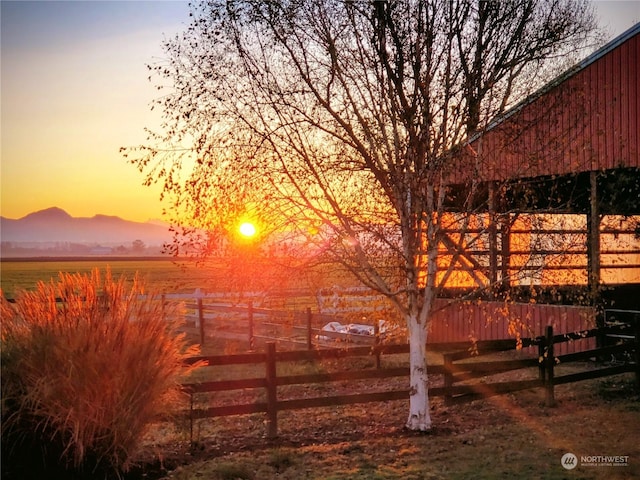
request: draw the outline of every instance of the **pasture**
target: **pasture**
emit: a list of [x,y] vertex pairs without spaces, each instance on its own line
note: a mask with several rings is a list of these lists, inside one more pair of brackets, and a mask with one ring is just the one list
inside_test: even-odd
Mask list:
[[12,298],[18,290],[23,289],[29,290],[35,288],[38,281],[48,282],[52,279],[56,280],[60,272],[73,274],[78,273],[86,274],[97,268],[103,274],[109,267],[115,279],[123,275],[132,280],[137,271],[148,287],[164,292],[193,292],[197,287],[211,291],[220,291],[221,273],[221,267],[212,263],[205,265],[197,265],[192,262],[175,263],[171,258],[163,259],[132,258],[104,259],[106,258],[74,260],[60,258],[19,260],[3,259],[0,263],[0,285],[6,298]]
[[86,274],[97,268],[103,275],[108,267],[116,279],[123,275],[128,279],[132,279],[137,272],[149,290],[160,293],[190,293],[199,288],[207,293],[260,291],[267,293],[274,293],[292,290],[312,292],[322,288],[338,285],[342,287],[355,286],[353,279],[338,267],[298,268],[300,269],[284,268],[275,263],[258,262],[254,264],[243,259],[210,259],[205,262],[170,258],[119,257],[111,258],[104,257],[73,259],[51,258],[14,259],[0,259],[0,286],[6,298],[12,298],[19,289],[33,290],[38,281],[48,282],[52,279],[56,280],[60,272]]

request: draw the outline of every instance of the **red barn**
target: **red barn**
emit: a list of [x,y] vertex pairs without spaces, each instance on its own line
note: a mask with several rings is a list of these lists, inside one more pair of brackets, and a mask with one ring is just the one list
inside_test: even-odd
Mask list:
[[469,168],[451,172],[451,183],[467,182],[471,171],[484,181],[500,181],[523,178],[578,174],[583,172],[615,170],[629,168],[636,169],[640,167],[639,153],[640,149],[638,114],[640,107],[640,23],[590,56],[488,126],[487,130],[470,141],[472,150],[466,160]]
[[467,282],[477,286],[568,285],[588,287],[591,292],[602,291],[603,286],[621,285],[640,294],[640,143],[638,115],[640,108],[640,25],[639,23],[509,111],[471,139],[447,172],[449,188],[448,207],[454,211],[481,211],[478,230],[470,232],[480,241],[457,252],[462,259],[459,270],[468,274]]

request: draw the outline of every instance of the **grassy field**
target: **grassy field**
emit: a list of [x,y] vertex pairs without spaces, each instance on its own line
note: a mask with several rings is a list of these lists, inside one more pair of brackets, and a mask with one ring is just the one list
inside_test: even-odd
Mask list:
[[9,260],[3,260],[0,264],[0,285],[6,298],[12,298],[19,289],[34,289],[38,281],[48,282],[52,279],[57,279],[60,272],[86,274],[97,268],[104,273],[108,267],[116,278],[123,275],[131,280],[137,272],[145,281],[147,286],[167,293],[174,292],[184,293],[193,291],[197,288],[212,292],[224,290],[224,267],[211,263],[207,265],[197,265],[193,262],[175,262],[170,259],[146,259],[142,258],[120,259],[96,259],[68,260],[60,259],[19,261]]
[[149,284],[175,291],[193,290],[196,286],[206,282],[206,273],[195,268],[184,269],[168,260],[148,260],[144,259],[118,260],[74,260],[55,259],[51,260],[23,261],[2,261],[0,265],[0,277],[1,287],[6,297],[12,298],[19,289],[34,289],[38,281],[48,282],[52,279],[56,280],[60,272],[86,274],[97,268],[103,272],[109,267],[115,277],[125,276],[132,279],[137,271]]
[[[158,293],[191,293],[198,289],[208,293],[221,292],[236,294],[250,291],[263,292],[263,300],[269,297],[268,307],[302,309],[301,303],[308,304],[305,298],[322,288],[338,285],[345,286],[355,286],[354,280],[338,268],[326,267],[313,269],[304,267],[297,269],[280,267],[277,262],[259,264],[231,259],[208,260],[205,264],[192,261],[175,261],[171,259],[125,258],[111,259],[104,258],[88,259],[35,259],[25,260],[3,259],[0,263],[0,287],[6,299],[14,298],[19,290],[33,290],[39,281],[47,282],[57,279],[60,273],[87,274],[97,268],[103,276],[108,267],[115,278],[133,279],[136,273],[143,279],[148,290]],[[292,297],[286,292],[296,291]]]

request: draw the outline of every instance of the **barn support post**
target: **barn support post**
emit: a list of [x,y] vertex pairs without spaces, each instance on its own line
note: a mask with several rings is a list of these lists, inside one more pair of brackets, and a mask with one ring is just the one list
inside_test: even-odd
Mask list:
[[276,342],[268,342],[266,345],[266,377],[267,399],[267,429],[266,434],[267,438],[275,438],[277,435],[277,388],[276,365]]
[[497,289],[498,275],[498,234],[496,208],[496,188],[494,183],[490,182],[488,186],[488,205],[489,215],[488,219],[489,243],[489,247],[490,255],[489,259],[490,267],[489,278],[492,289]]
[[[588,257],[587,261],[588,269],[587,275],[588,289],[592,300],[592,304],[597,308],[599,305],[599,288],[601,279],[600,262],[600,223],[601,221],[600,216],[599,201],[597,185],[598,173],[595,171],[590,171],[590,204],[587,216],[587,253]],[[597,326],[603,326],[603,320],[600,314],[596,316]]]
[[507,213],[501,215],[501,226],[500,230],[501,236],[501,285],[503,290],[508,290],[510,287],[510,274],[509,270],[510,264],[510,254],[511,246],[510,242],[511,228],[511,223],[510,215]]

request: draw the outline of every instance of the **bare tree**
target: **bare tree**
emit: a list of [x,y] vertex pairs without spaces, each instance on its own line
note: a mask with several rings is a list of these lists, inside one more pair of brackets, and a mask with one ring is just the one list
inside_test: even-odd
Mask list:
[[551,60],[584,46],[594,26],[594,16],[585,0],[515,0],[504,2],[469,0],[359,1],[355,0],[263,2],[259,0],[201,2],[192,7],[192,22],[184,34],[166,42],[167,62],[150,66],[165,94],[156,104],[164,111],[164,131],[149,134],[148,145],[126,152],[151,181],[164,181],[165,191],[194,228],[210,231],[228,230],[237,216],[250,214],[279,231],[293,233],[311,254],[339,262],[363,283],[386,296],[406,321],[411,342],[410,408],[406,427],[416,430],[431,429],[425,350],[429,319],[434,299],[448,278],[457,256],[439,257],[439,244],[456,242],[441,232],[454,226],[461,231],[470,223],[470,215],[449,215],[445,210],[451,161],[470,138],[534,88]]

